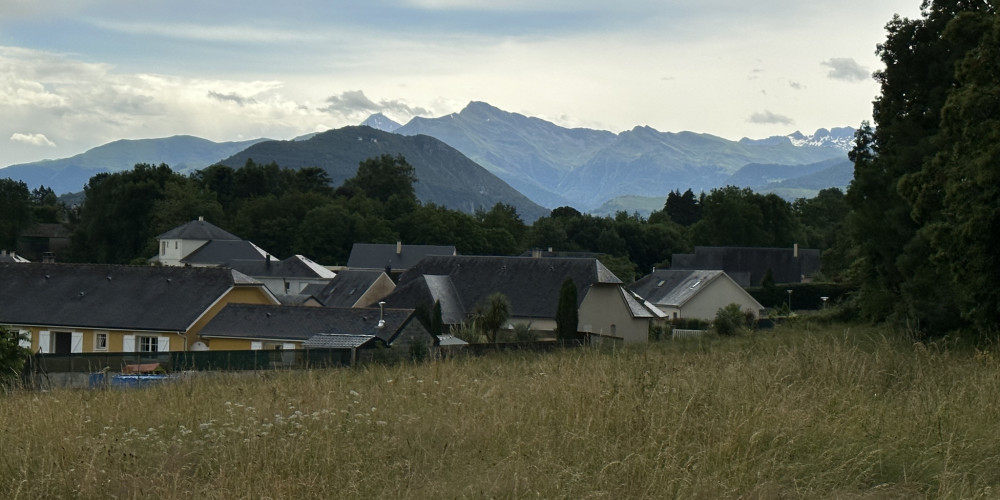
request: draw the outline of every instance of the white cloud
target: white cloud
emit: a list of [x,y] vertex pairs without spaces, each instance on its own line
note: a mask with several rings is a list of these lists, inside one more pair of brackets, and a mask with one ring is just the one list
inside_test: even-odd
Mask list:
[[248,25],[220,25],[185,23],[155,23],[133,22],[129,23],[96,19],[91,21],[92,24],[103,29],[133,35],[151,35],[168,38],[214,42],[266,43],[320,43],[330,41],[329,37],[323,34],[304,30],[287,30]]
[[794,120],[786,116],[774,113],[768,110],[760,112],[756,112],[752,114],[747,121],[756,124],[767,124],[794,125]]
[[830,69],[827,75],[831,79],[855,82],[866,81],[871,78],[871,72],[851,58],[832,58],[821,63],[821,65],[829,67]]
[[43,134],[39,133],[29,134],[21,133],[15,133],[11,135],[10,140],[13,141],[36,146],[40,146],[55,147],[56,145]]

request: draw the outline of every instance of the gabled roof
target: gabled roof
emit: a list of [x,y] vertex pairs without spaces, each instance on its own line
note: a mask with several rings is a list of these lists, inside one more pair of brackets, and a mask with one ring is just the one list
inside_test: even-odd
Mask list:
[[378,337],[371,335],[333,334],[321,333],[313,336],[306,340],[301,346],[305,348],[320,349],[342,349],[347,348],[354,349],[366,346],[372,346],[381,341]]
[[623,287],[621,290],[624,300],[633,318],[664,318],[669,316],[654,305],[631,291],[627,290]]
[[167,331],[184,332],[228,291],[237,286],[264,287],[261,283],[233,270],[218,268],[102,265],[88,264],[22,263],[18,264],[0,264],[0,324],[8,324],[105,329]]
[[408,269],[427,256],[454,256],[457,249],[453,246],[381,244],[354,243],[346,267],[354,269],[373,269],[384,270],[388,265],[394,270],[403,270]]
[[2,251],[0,254],[0,262],[11,263],[26,263],[31,262],[13,252]]
[[360,308],[356,309],[296,306],[279,306],[240,304],[227,304],[200,332],[201,336],[251,339],[296,340],[304,341],[320,333],[332,334],[373,335],[390,344],[402,329],[413,317],[414,311],[410,309],[386,309],[380,314],[385,323],[382,329],[378,327],[380,312],[379,308]]
[[630,285],[630,289],[653,304],[680,307],[715,280],[723,276],[725,272],[717,270],[657,270]]
[[181,262],[185,264],[195,265],[230,266],[235,262],[242,261],[259,261],[262,267],[266,259],[270,259],[267,253],[249,241],[237,239],[235,240],[210,240],[183,258]]
[[385,273],[381,270],[353,270],[349,269],[338,272],[334,278],[325,286],[318,289],[311,285],[306,287],[302,292],[312,294],[327,307],[336,307],[349,308],[354,306],[365,292]]
[[[226,262],[225,265],[250,276],[260,277],[304,278],[321,279],[333,279],[337,274],[301,255],[295,255],[286,259],[278,261],[265,257],[258,256],[248,259],[236,259]],[[183,260],[187,262],[188,258]]]
[[621,281],[597,259],[455,256],[451,257],[427,257],[400,277],[396,290],[384,300],[393,307],[407,307],[428,306],[444,297],[450,297],[449,304],[442,300],[442,317],[447,307],[454,307],[464,316],[469,314],[492,293],[499,292],[505,295],[510,302],[512,316],[528,318],[555,318],[561,284],[567,278],[571,278],[577,288],[578,308],[591,287],[597,285],[621,285]]
[[240,240],[240,238],[206,221],[199,219],[184,224],[168,231],[156,237],[157,240],[170,239],[193,240]]

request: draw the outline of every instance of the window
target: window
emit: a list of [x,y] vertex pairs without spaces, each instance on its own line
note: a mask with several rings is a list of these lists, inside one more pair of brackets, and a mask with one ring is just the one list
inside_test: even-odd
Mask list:
[[95,332],[94,337],[94,351],[106,351],[108,348],[108,333],[104,332]]
[[179,247],[178,248],[179,242],[177,241],[175,241],[175,249],[178,249]]
[[166,251],[167,243],[168,242],[165,241],[161,242],[161,246],[160,255],[165,255]]
[[136,339],[138,343],[138,352],[158,352],[158,337],[138,336]]

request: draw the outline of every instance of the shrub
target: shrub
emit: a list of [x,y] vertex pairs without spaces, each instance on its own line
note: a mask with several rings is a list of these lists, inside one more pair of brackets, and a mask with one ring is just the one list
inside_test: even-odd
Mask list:
[[754,317],[752,313],[742,311],[739,304],[733,303],[719,309],[713,323],[713,328],[719,335],[730,336],[741,334],[746,332],[751,328]]

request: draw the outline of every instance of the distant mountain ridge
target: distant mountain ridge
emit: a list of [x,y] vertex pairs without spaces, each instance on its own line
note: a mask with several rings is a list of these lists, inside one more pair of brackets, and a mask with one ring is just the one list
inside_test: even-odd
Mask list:
[[262,138],[237,142],[218,143],[205,139],[187,135],[180,135],[167,138],[113,141],[68,158],[35,162],[9,166],[0,170],[0,177],[7,177],[25,182],[32,189],[42,185],[52,188],[58,194],[81,191],[90,178],[98,173],[130,170],[138,163],[160,164],[165,162],[173,171],[185,172],[203,168],[259,142],[269,140]]
[[[835,159],[846,159],[847,138],[853,139],[853,128],[821,129],[809,137],[800,133],[757,140],[732,141],[711,135],[689,132],[665,133],[643,125],[618,134],[607,131],[565,128],[543,120],[501,110],[484,102],[471,102],[462,111],[437,118],[415,118],[395,131],[405,135],[425,134],[435,137],[454,147],[535,201],[550,208],[566,204],[585,211],[594,209],[608,200],[628,195],[665,197],[673,189],[702,191],[725,185],[730,176],[748,164],[778,164],[793,167]],[[800,175],[792,169],[783,180]]]
[[377,130],[367,126],[351,126],[320,133],[307,140],[260,142],[217,163],[237,168],[242,167],[248,159],[264,164],[274,162],[285,168],[321,167],[330,176],[333,186],[341,185],[343,181],[355,175],[360,161],[385,154],[403,155],[414,168],[418,181],[414,186],[418,199],[473,214],[476,209],[488,209],[499,202],[513,205],[525,221],[533,221],[549,212],[455,149],[441,141],[429,136],[405,136]]

